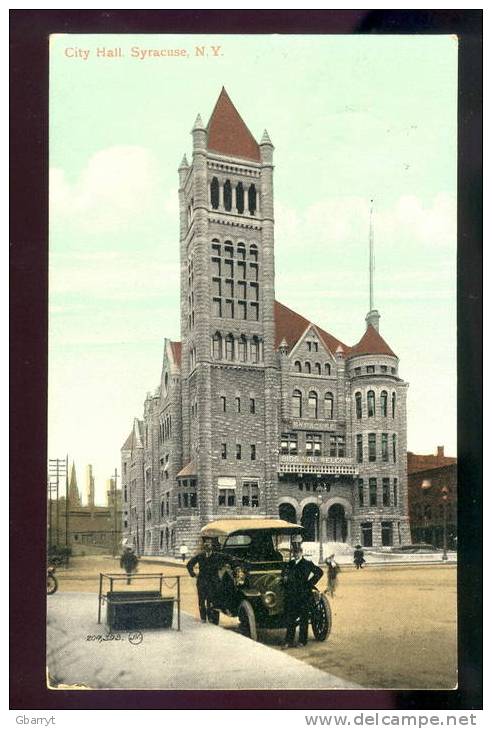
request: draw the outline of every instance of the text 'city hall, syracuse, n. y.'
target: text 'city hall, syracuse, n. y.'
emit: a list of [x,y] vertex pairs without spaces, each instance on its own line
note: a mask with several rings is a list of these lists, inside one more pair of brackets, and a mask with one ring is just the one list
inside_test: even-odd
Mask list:
[[273,171],[273,146],[266,130],[258,145],[223,88],[207,126],[198,115],[194,127],[192,164],[184,157],[179,168],[181,282],[181,342],[165,340],[160,387],[145,399],[143,419],[136,419],[122,450],[123,532],[140,553],[178,555],[181,545],[195,550],[202,525],[219,518],[278,517],[305,525],[305,541],[318,541],[320,524],[322,540],[377,547],[409,543],[406,453],[406,383],[398,377],[398,358],[379,333],[379,313],[374,309],[368,312],[362,339],[351,347],[275,299]]

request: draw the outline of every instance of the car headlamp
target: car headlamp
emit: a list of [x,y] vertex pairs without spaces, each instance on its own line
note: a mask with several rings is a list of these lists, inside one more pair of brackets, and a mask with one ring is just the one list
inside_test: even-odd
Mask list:
[[277,601],[277,597],[275,593],[272,591],[268,591],[263,594],[262,598],[264,602],[264,603],[268,608],[272,608],[276,605]]

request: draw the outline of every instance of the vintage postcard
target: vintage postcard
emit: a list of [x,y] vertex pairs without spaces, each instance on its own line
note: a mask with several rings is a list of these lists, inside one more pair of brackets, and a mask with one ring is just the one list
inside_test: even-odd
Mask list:
[[457,682],[456,220],[458,41],[452,35],[157,35],[56,33],[50,36],[49,422],[48,511],[47,681],[50,689],[455,689]]

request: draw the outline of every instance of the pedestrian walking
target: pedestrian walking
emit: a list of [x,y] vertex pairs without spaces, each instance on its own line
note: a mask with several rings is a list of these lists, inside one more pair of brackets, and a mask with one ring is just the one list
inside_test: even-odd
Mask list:
[[181,545],[179,551],[183,562],[185,561],[188,554],[188,548],[185,544]]
[[317,565],[303,557],[301,541],[303,539],[296,535],[292,539],[292,558],[287,564],[284,570],[283,577],[285,588],[285,609],[287,621],[287,628],[285,642],[285,647],[295,647],[295,635],[297,623],[299,620],[299,646],[305,646],[308,638],[309,611],[312,598],[312,590],[324,573]]
[[366,561],[364,557],[364,553],[362,549],[361,545],[356,545],[354,552],[353,559],[353,560],[357,570],[358,569],[362,568]]
[[[190,559],[187,564],[187,569],[191,577],[196,578],[197,582],[197,588],[200,617],[202,622],[208,622],[217,623],[216,612],[213,606],[215,596],[217,592],[219,576],[218,572],[225,562],[221,557],[214,549],[215,545],[211,539],[204,539],[203,546],[203,551]],[[195,571],[196,566],[198,566],[198,575]]]
[[126,571],[127,575],[127,584],[130,585],[131,583],[131,575],[137,571],[138,562],[138,558],[134,552],[133,547],[129,545],[125,546],[120,559],[120,567]]
[[340,567],[335,559],[335,554],[331,554],[325,561],[327,566],[327,591],[333,599],[334,597],[340,571]]

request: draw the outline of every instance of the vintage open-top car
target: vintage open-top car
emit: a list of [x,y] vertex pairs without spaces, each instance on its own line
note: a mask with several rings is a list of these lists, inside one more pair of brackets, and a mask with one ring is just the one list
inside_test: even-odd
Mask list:
[[[283,572],[290,555],[290,545],[293,535],[302,535],[304,527],[277,519],[233,519],[214,521],[201,529],[203,539],[212,539],[221,558],[216,581],[213,601],[215,622],[219,621],[219,611],[239,618],[240,632],[256,641],[258,629],[277,629],[286,627],[286,614],[284,606],[284,587]],[[327,597],[314,588],[312,592],[312,603],[310,609],[310,621],[313,634],[317,641],[325,641],[331,631],[331,611]]]

